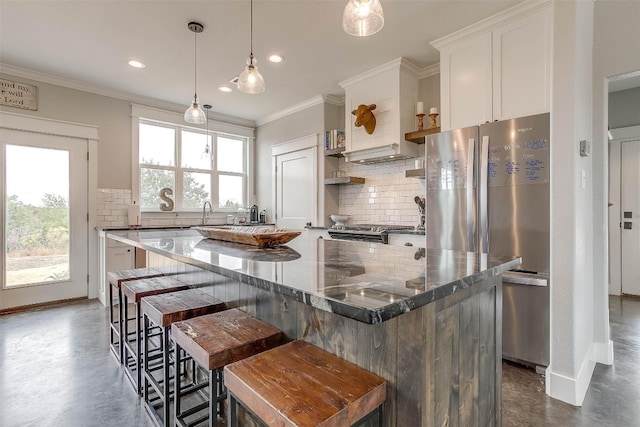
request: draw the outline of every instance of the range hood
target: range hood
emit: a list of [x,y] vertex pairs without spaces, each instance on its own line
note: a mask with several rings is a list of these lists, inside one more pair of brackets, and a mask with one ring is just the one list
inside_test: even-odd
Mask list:
[[[418,68],[403,58],[398,58],[369,71],[339,83],[345,90],[345,132],[346,142],[343,156],[347,162],[366,164],[377,163],[418,157],[418,144],[404,140],[405,133],[415,128],[415,101],[418,95]],[[366,131],[363,126],[356,127],[353,113],[362,105],[376,105],[372,110],[375,121],[374,130]]]
[[342,152],[346,162],[352,162],[360,164],[369,164],[385,162],[398,160],[412,158],[417,156],[417,145],[403,141],[400,143],[395,143],[369,148],[347,152]]

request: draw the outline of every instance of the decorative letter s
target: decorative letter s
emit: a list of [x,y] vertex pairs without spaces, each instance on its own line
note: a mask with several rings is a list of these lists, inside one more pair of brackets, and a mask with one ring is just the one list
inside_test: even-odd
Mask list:
[[173,193],[172,189],[170,188],[164,188],[160,190],[160,197],[165,203],[161,203],[160,206],[161,211],[172,211],[174,207],[174,202],[170,197]]

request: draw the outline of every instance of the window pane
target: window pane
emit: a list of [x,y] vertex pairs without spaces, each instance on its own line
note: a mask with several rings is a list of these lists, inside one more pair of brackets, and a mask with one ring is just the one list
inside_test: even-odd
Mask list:
[[[36,283],[70,280],[69,257],[69,153],[63,150],[7,145],[6,150],[6,238],[5,257],[7,287]],[[37,179],[33,177],[46,177],[46,179]]]
[[175,166],[175,129],[163,127],[143,123],[139,123],[139,160],[140,164],[158,165],[165,166]]
[[242,140],[227,138],[221,136],[217,138],[217,168],[219,171],[234,172],[240,173],[244,172],[244,141]]
[[201,173],[185,172],[183,175],[183,203],[185,208],[202,208],[205,201],[210,201],[211,187],[211,175],[206,173]]
[[203,169],[210,170],[212,165],[211,162],[211,137],[204,134],[187,131],[182,131],[182,138],[181,161],[182,167],[188,168]]
[[[140,187],[140,204],[141,208],[160,209],[160,203],[166,204],[168,203],[160,198],[160,190],[164,188],[169,188],[173,190],[175,195],[175,176],[173,171],[158,169],[143,168],[141,168]],[[175,201],[175,197],[171,199]]]
[[243,177],[238,176],[219,175],[219,207],[224,208],[235,208],[242,207],[244,198],[243,195]]

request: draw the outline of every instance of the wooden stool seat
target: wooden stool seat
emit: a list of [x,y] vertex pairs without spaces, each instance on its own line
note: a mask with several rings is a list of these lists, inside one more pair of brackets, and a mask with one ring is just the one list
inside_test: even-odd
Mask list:
[[183,290],[189,287],[172,276],[162,276],[143,279],[127,281],[122,283],[121,287],[123,306],[123,319],[129,319],[128,313],[129,307],[129,303],[133,303],[135,312],[135,330],[130,335],[129,330],[129,323],[127,320],[123,321],[123,327],[122,336],[124,344],[123,359],[123,364],[125,368],[125,372],[131,381],[138,394],[141,394],[142,388],[142,353],[141,349],[142,339],[142,319],[140,307],[140,301],[144,297]]
[[188,286],[182,282],[177,280],[172,276],[160,276],[158,277],[152,277],[144,279],[128,281],[123,283],[121,287],[123,295],[131,302],[140,303],[140,300],[144,297],[170,292],[174,292],[179,290],[188,289]]
[[158,277],[166,274],[158,269],[154,268],[137,268],[135,269],[123,270],[112,272],[107,272],[107,277],[110,284],[115,287],[120,287],[123,282],[134,280],[144,279],[154,277]]
[[[164,275],[163,271],[153,268],[140,268],[136,269],[122,270],[107,273],[107,279],[109,283],[109,309],[110,331],[110,349],[118,361],[122,364],[123,354],[123,347],[121,338],[122,334],[122,320],[123,315],[122,308],[122,302],[121,283],[128,281],[156,277]],[[114,289],[116,294],[117,308],[118,317],[115,316],[114,303]]]
[[[176,426],[182,426],[196,424],[208,418],[210,427],[217,425],[216,404],[220,404],[219,412],[222,416],[224,394],[223,391],[221,369],[226,365],[256,354],[274,347],[281,343],[283,335],[280,330],[237,309],[231,309],[221,312],[202,316],[179,322],[172,323],[171,333],[175,346],[175,366],[176,378],[180,375],[179,351],[182,349],[195,360],[200,367],[209,373],[209,399],[201,404],[183,411],[181,407],[182,392],[176,391],[174,401]],[[208,415],[190,423],[186,423],[186,418],[208,408]]]
[[266,424],[291,427],[298,426],[351,426],[368,420],[371,415],[377,414],[381,426],[381,406],[386,398],[386,380],[326,351],[304,341],[297,340],[229,365],[224,368],[224,380],[229,394],[230,426],[235,426],[235,399]]
[[[171,381],[173,378],[174,389],[181,388],[180,378],[172,374],[172,367],[170,361],[170,328],[172,323],[224,310],[227,308],[225,303],[199,289],[187,289],[178,291],[143,297],[140,303],[144,320],[143,331],[143,370],[144,376],[143,393],[145,407],[157,425],[170,426],[170,415]],[[150,329],[153,325],[161,328],[161,337],[159,347],[160,352],[159,357],[160,363],[151,366],[149,353],[152,349]],[[155,391],[155,397],[151,393]]]
[[144,297],[141,302],[142,312],[155,324],[163,327],[170,326],[172,323],[204,315],[221,311],[226,309],[226,304],[220,300],[196,288]]

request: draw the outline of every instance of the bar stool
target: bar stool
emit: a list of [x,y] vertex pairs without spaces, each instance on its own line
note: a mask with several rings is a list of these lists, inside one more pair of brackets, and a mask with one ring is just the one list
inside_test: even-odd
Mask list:
[[[109,311],[110,333],[110,349],[118,362],[122,364],[123,347],[121,338],[122,334],[122,299],[121,286],[123,282],[134,280],[163,276],[165,274],[159,270],[152,268],[139,268],[135,269],[123,270],[107,273],[107,277],[109,284]],[[117,295],[117,306],[118,316],[116,320],[114,313],[114,290]]]
[[[170,404],[171,392],[170,336],[171,324],[177,321],[181,321],[195,317],[221,311],[226,309],[225,303],[198,289],[188,289],[179,291],[144,297],[141,300],[141,309],[144,321],[143,326],[143,367],[144,377],[143,392],[145,407],[157,425],[170,426]],[[151,336],[150,330],[152,326],[161,327],[161,338],[159,346],[161,353],[160,363],[152,366],[150,362]],[[174,389],[180,387],[180,380],[178,376],[173,376]],[[156,398],[152,399],[149,394],[152,389],[156,393]],[[158,378],[160,372],[162,377]]]
[[377,417],[377,424],[382,427],[382,405],[386,398],[386,380],[332,354],[302,340],[297,340],[226,366],[224,370],[224,380],[228,392],[229,418],[228,427],[238,426],[236,407],[238,402],[254,416],[266,424],[291,427],[332,426],[348,426],[361,425],[373,417]]
[[[174,343],[175,365],[175,375],[177,379],[181,376],[179,354],[182,349],[195,360],[198,366],[208,373],[208,397],[200,395],[205,401],[185,410],[180,407],[182,398],[199,390],[184,393],[176,388],[174,399],[174,417],[176,426],[184,427],[199,424],[208,418],[210,426],[216,426],[218,412],[223,417],[224,385],[222,379],[222,368],[229,364],[274,347],[281,343],[283,335],[280,330],[237,309],[230,309],[225,311],[173,323],[171,332]],[[185,419],[194,416],[207,408],[207,414],[189,422]],[[220,405],[217,413],[216,404]]]
[[[142,324],[140,306],[140,301],[144,297],[187,289],[189,287],[171,276],[161,276],[124,282],[121,286],[123,305],[123,319],[129,319],[129,303],[134,303],[135,318],[135,331],[131,334],[129,332],[129,321],[124,321],[122,333],[123,340],[123,362],[125,369],[125,373],[131,381],[137,393],[140,395],[142,390],[141,381],[142,376],[141,371],[142,364],[141,361]],[[129,339],[130,335],[133,339]]]

